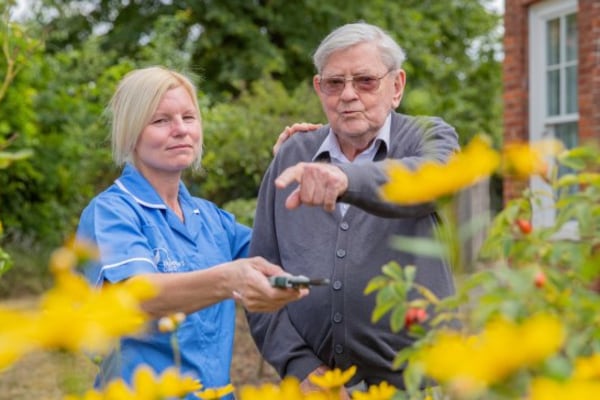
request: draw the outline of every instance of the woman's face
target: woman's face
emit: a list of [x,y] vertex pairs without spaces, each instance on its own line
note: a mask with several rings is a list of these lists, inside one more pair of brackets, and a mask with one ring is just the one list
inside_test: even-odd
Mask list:
[[194,163],[198,156],[202,146],[202,134],[201,117],[185,87],[180,86],[169,90],[165,93],[147,126],[142,130],[134,150],[134,162],[136,166],[145,176],[162,175],[174,173],[179,174]]

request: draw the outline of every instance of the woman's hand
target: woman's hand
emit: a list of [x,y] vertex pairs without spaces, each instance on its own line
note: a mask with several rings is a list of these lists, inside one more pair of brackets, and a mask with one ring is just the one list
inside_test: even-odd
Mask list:
[[273,148],[273,155],[275,156],[279,149],[282,144],[289,138],[293,135],[298,132],[304,132],[313,131],[321,127],[323,124],[303,123],[295,123],[291,126],[286,126],[284,130],[280,134]]
[[232,294],[234,299],[239,303],[243,305],[246,310],[253,312],[272,312],[281,308],[290,302],[295,301],[307,295],[310,291],[306,288],[278,288],[272,287],[267,277],[287,274],[286,272],[278,266],[269,262],[261,257],[250,258],[237,260],[231,263],[238,271],[236,279],[235,289]]

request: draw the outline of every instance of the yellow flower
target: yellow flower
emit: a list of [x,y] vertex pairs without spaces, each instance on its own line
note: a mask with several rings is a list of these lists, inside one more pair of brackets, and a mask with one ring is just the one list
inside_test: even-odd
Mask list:
[[453,155],[445,165],[429,161],[424,163],[415,171],[410,170],[398,161],[389,161],[387,171],[390,181],[381,187],[381,194],[384,199],[397,204],[412,204],[431,201],[457,192],[491,175],[499,165],[500,159],[498,153],[491,148],[487,140],[481,136],[476,136],[462,151]]
[[546,378],[536,378],[532,381],[530,391],[529,400],[571,400],[594,399],[600,398],[600,381],[574,380],[563,382],[559,382]]
[[174,323],[173,319],[168,316],[167,316],[160,318],[158,322],[158,329],[159,331],[164,333],[171,332],[175,331],[176,326],[175,325],[175,321]]
[[94,260],[99,258],[99,252],[96,246],[91,243],[84,240],[78,239],[73,237],[66,242],[65,246],[75,252],[80,264],[90,260]]
[[309,375],[309,380],[314,384],[323,389],[336,389],[340,388],[351,379],[354,375],[356,371],[356,366],[351,366],[350,368],[343,372],[339,369],[330,370],[321,375]]
[[49,268],[51,272],[55,274],[63,272],[72,270],[76,267],[78,263],[77,254],[72,250],[68,248],[64,247],[60,247],[52,252],[49,262]]
[[548,164],[544,157],[555,155],[564,150],[564,147],[560,141],[556,140],[546,140],[532,143],[514,142],[505,144],[502,153],[502,170],[504,175],[511,176],[520,179],[526,179],[530,176],[535,174],[546,175],[548,171]]
[[[556,352],[564,341],[564,332],[562,326],[556,318],[546,315],[535,315],[520,325],[503,319],[489,323],[479,335],[466,337],[452,331],[441,332],[437,335],[433,344],[419,352],[416,360],[422,364],[426,374],[463,395],[476,393],[489,385],[496,383],[519,370],[536,364]],[[512,350],[507,353],[507,348]]]
[[140,302],[154,295],[156,289],[148,282],[130,280],[122,284],[106,285],[102,289],[91,288],[82,276],[71,273],[57,275],[56,286],[45,293],[41,301],[39,309],[31,312],[29,327],[25,336],[35,347],[47,349],[63,349],[71,351],[104,351],[117,339],[124,335],[142,332],[149,317],[140,309]]
[[600,379],[600,354],[596,353],[589,357],[582,357],[575,360],[575,368],[573,374],[573,379],[586,380],[596,379]]
[[[240,391],[240,400],[279,400],[283,399],[290,400],[308,400],[308,394],[304,395],[300,389],[299,382],[297,378],[289,376],[283,379],[279,387],[270,383],[263,384],[261,387],[244,386]],[[320,399],[314,398],[312,400],[319,400],[324,398],[322,397]]]
[[0,371],[5,368],[11,365],[27,353],[36,348],[30,338],[30,333],[34,331],[33,318],[29,313],[0,308]]
[[141,400],[135,394],[121,379],[117,379],[110,382],[103,391],[93,389],[89,390],[81,396],[69,395],[63,400],[135,400]]
[[98,257],[98,252],[96,247],[86,242],[72,238],[66,242],[64,246],[54,250],[50,257],[49,264],[49,269],[54,275],[75,269],[78,266],[87,261]]
[[233,392],[234,388],[232,384],[229,384],[225,386],[220,388],[208,388],[201,392],[196,392],[195,395],[204,400],[219,400],[224,396],[229,394]]
[[106,398],[124,399],[128,398],[140,400],[169,399],[167,398],[182,398],[202,388],[201,382],[189,376],[180,375],[174,367],[166,369],[158,377],[148,365],[142,365],[135,370],[131,386],[127,387],[121,379],[110,382],[105,391]]
[[378,385],[371,385],[366,393],[360,392],[355,392],[351,395],[353,400],[390,400],[394,395],[397,391],[397,389],[386,382],[387,381],[383,381]]
[[178,312],[173,314],[160,318],[158,322],[158,327],[159,331],[164,333],[168,332],[172,332],[176,330],[186,318],[185,313]]

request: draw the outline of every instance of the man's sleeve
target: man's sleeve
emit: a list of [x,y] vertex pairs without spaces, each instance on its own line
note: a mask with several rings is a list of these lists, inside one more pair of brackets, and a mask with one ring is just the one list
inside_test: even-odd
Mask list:
[[[281,377],[292,375],[302,380],[322,363],[305,342],[290,321],[286,307],[275,313],[246,313],[249,324],[251,334],[261,354],[275,369]],[[275,189],[274,182],[275,176],[272,164],[265,174],[259,193],[250,250],[250,256],[260,256],[277,265],[281,264],[276,232],[274,214]]]
[[[341,164],[337,165],[348,176],[348,188],[346,193],[338,200],[354,205],[380,217],[389,218],[420,217],[430,214],[435,211],[435,203],[426,203],[407,206],[401,206],[387,202],[380,197],[380,187],[389,181],[385,170],[386,160],[376,162],[356,164]],[[438,118],[431,118],[425,123],[415,123],[403,135],[409,134],[411,138],[411,155],[396,159],[414,171],[423,161],[434,161],[442,163],[447,162],[451,155],[459,150],[458,137],[455,129]],[[394,148],[393,142],[389,147]],[[394,158],[393,154],[387,158]]]

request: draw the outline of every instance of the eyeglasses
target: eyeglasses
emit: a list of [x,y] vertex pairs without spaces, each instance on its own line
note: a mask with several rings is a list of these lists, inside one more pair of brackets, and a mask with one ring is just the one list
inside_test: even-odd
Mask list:
[[339,77],[319,78],[319,86],[322,92],[328,95],[338,95],[342,93],[346,86],[346,82],[352,82],[352,85],[355,91],[362,93],[367,93],[376,91],[379,88],[381,80],[395,69],[390,69],[383,75],[379,77],[368,75],[357,75],[350,78]]

